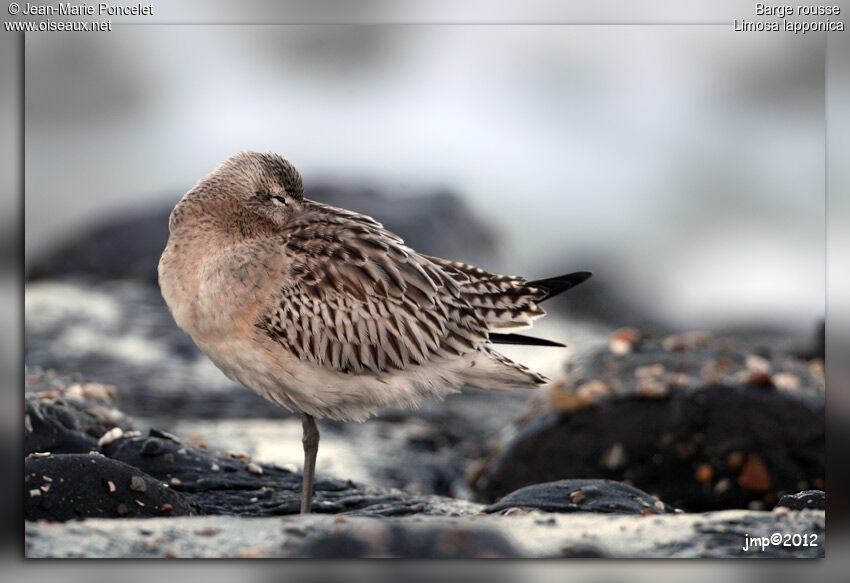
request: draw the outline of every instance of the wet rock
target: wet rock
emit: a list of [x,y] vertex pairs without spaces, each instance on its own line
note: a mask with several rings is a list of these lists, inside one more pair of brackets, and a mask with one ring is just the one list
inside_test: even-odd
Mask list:
[[793,510],[814,509],[821,510],[825,510],[825,493],[820,490],[808,490],[792,494],[784,495],[778,502],[777,507],[786,508]]
[[[696,511],[748,506],[749,501],[796,488],[800,480],[812,483],[824,474],[824,414],[785,394],[730,387],[712,386],[703,390],[675,393],[666,401],[649,400],[632,397],[613,399],[592,408],[545,416],[525,425],[518,434],[492,461],[473,486],[483,500],[491,500],[527,484],[591,476],[630,482],[678,507]],[[739,469],[734,464],[735,454],[742,451],[754,456]],[[733,456],[733,464],[726,463],[727,456]]]
[[26,400],[24,423],[25,430],[24,441],[24,454],[39,452],[66,453],[84,453],[98,449],[98,440],[111,430],[115,429],[122,431],[131,428],[119,411],[110,407],[111,414],[107,413],[103,403],[96,399],[83,400],[69,395],[60,389],[31,394]]
[[[320,183],[308,189],[307,196],[315,200],[370,215],[404,238],[407,244],[428,254],[449,256],[473,262],[492,257],[497,240],[492,229],[478,219],[460,197],[448,191],[434,191],[400,197],[386,195],[377,189],[340,187]],[[156,284],[158,261],[168,237],[168,217],[179,195],[175,194],[170,202],[161,206],[106,220],[41,256],[28,269],[27,278],[31,280],[69,276],[83,276],[99,279],[130,279]]]
[[675,512],[672,508],[645,492],[627,484],[606,480],[561,480],[557,481],[526,486],[503,497],[493,504],[486,507],[484,511],[490,513],[501,512],[511,508],[535,509],[550,512],[564,513],[577,512],[593,512],[643,515]]
[[[817,487],[823,478],[825,467],[824,392],[819,368],[792,355],[773,353],[745,343],[694,334],[660,338],[630,332],[631,352],[602,349],[553,385],[552,391],[579,396],[594,402],[577,407],[558,407],[564,398],[550,399],[550,411],[523,419],[517,426],[517,432],[500,446],[470,481],[479,501],[489,502],[526,485],[563,479],[600,478],[629,482],[679,508],[696,511],[751,507],[752,503],[770,509],[783,494],[799,490],[801,484]],[[777,371],[794,375],[801,383],[794,389],[740,383],[739,372],[768,375]],[[640,390],[647,379],[668,383],[664,395]],[[671,382],[672,374],[690,379],[690,384]]]
[[108,518],[168,516],[187,515],[197,511],[195,505],[183,496],[167,487],[161,482],[124,463],[95,454],[60,454],[41,457],[26,458],[25,465],[24,515],[27,520],[41,520],[62,521],[86,517],[104,517]]
[[[49,476],[63,487],[49,496],[42,495],[42,483],[26,488],[32,492],[27,518],[64,520],[78,516],[156,516],[169,511],[182,512],[189,505],[195,513],[258,516],[297,514],[300,509],[301,474],[290,470],[198,446],[185,445],[177,436],[152,428],[144,434],[131,428],[130,420],[122,416],[127,429],[109,439],[98,439],[112,430],[93,421],[82,412],[92,403],[54,398],[61,390],[28,394],[27,402],[30,425],[27,463],[51,464]],[[345,513],[364,516],[383,516],[469,514],[479,511],[480,506],[459,500],[405,492],[395,489],[360,487],[348,480],[325,479],[320,476],[315,485],[314,513]],[[36,453],[51,450],[55,452],[93,451],[97,454],[72,457]],[[92,490],[91,484],[105,484],[106,491]],[[127,491],[142,497],[126,500]],[[62,504],[57,504],[53,494],[61,497]]]

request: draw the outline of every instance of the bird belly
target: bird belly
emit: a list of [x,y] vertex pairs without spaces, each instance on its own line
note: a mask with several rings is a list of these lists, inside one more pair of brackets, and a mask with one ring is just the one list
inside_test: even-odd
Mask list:
[[458,391],[464,382],[449,363],[428,363],[395,373],[357,374],[339,372],[297,358],[261,333],[248,340],[234,338],[205,342],[196,340],[197,345],[228,378],[240,383],[266,399],[290,410],[304,412],[319,418],[362,421],[384,408],[410,408],[419,406],[424,398],[440,398]]

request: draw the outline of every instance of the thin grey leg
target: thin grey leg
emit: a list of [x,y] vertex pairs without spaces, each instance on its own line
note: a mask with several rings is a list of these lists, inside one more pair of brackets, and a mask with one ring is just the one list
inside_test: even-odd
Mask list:
[[319,432],[313,416],[302,413],[303,438],[302,440],[305,456],[302,485],[301,502],[301,514],[310,514],[313,493],[314,479],[316,461],[319,441]]

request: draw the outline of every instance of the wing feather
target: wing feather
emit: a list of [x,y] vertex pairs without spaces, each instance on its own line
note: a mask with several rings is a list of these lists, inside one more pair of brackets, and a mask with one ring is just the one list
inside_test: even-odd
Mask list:
[[348,373],[379,372],[402,369],[431,360],[450,358],[476,350],[487,339],[488,325],[485,319],[465,297],[456,279],[427,258],[404,246],[403,241],[371,218],[325,205],[305,201],[305,208],[281,230],[280,249],[286,256],[279,290],[259,326],[300,359]]

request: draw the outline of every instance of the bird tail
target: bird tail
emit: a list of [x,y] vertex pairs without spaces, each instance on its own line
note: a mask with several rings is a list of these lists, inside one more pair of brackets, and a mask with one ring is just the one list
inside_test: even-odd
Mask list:
[[588,279],[592,276],[592,272],[588,271],[580,271],[558,276],[531,281],[525,283],[524,287],[543,289],[546,293],[545,297],[537,301],[545,301],[566,291],[577,286]]
[[512,360],[497,352],[488,346],[484,345],[477,351],[466,356],[463,362],[461,373],[464,383],[470,386],[485,389],[505,390],[515,388],[533,388],[547,383],[550,379]]

